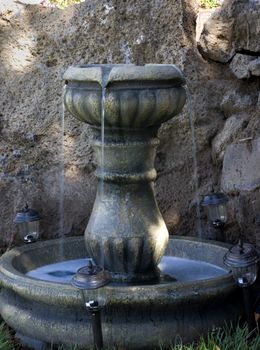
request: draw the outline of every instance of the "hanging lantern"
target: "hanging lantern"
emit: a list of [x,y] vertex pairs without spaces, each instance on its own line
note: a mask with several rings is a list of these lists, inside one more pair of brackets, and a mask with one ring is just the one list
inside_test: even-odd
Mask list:
[[224,264],[231,269],[234,278],[237,284],[241,287],[247,287],[253,284],[257,277],[259,256],[255,249],[253,245],[248,243],[244,243],[240,240],[238,244],[230,248],[224,257]]
[[224,257],[224,264],[231,269],[233,277],[237,285],[241,288],[243,293],[244,307],[246,318],[250,332],[256,328],[254,309],[252,301],[252,297],[250,287],[255,282],[257,277],[259,256],[253,245],[248,243],[244,243],[240,240],[238,244],[230,248]]
[[206,195],[203,199],[201,203],[201,205],[207,208],[208,213],[208,217],[213,227],[218,228],[223,228],[225,224],[227,221],[227,210],[226,205],[228,201],[228,197],[223,193],[216,193],[212,192],[212,193]]
[[39,214],[36,210],[32,209],[29,208],[27,204],[26,204],[24,208],[18,212],[17,212],[16,216],[14,220],[15,223],[18,224],[20,235],[24,242],[27,243],[32,243],[37,241],[39,237],[39,226],[40,218]]

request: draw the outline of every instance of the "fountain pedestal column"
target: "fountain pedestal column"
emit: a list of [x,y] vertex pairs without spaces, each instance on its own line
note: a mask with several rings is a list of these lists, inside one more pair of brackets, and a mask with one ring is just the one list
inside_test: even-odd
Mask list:
[[[170,65],[147,65],[143,66],[125,65],[96,65],[73,67],[69,68],[64,75],[67,84],[64,96],[65,106],[76,118],[93,126],[95,139],[93,144],[98,164],[97,174],[99,181],[97,194],[92,214],[85,232],[85,241],[88,254],[97,264],[102,265],[111,272],[114,279],[133,282],[153,280],[159,276],[157,266],[166,248],[168,240],[168,232],[155,200],[153,187],[156,174],[154,167],[154,160],[158,143],[157,132],[160,125],[180,112],[185,102],[186,94],[183,85],[185,81],[182,74],[177,67]],[[101,141],[104,127],[105,134],[103,149]]]
[[154,196],[154,181],[156,177],[156,172],[154,168],[154,160],[156,153],[156,148],[159,142],[156,136],[156,128],[149,128],[145,130],[133,131],[120,129],[116,130],[110,129],[105,129],[104,157],[103,172],[101,168],[101,151],[102,147],[99,130],[95,132],[96,138],[93,144],[99,166],[97,173],[99,180],[97,194],[94,206],[85,234],[85,242],[88,254],[99,264],[103,265],[111,272],[114,279],[120,279],[130,281],[138,281],[151,280],[157,278],[158,274],[157,266],[168,242],[168,232]]

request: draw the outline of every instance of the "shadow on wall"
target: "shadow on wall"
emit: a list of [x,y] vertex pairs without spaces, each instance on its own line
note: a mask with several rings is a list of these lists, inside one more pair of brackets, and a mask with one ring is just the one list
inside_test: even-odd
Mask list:
[[[199,195],[204,195],[213,184],[217,188],[221,183],[223,157],[228,146],[243,137],[257,136],[258,124],[256,113],[257,89],[258,82],[251,77],[249,81],[237,80],[228,63],[217,63],[198,52],[195,37],[196,9],[192,2],[179,0],[174,3],[170,0],[136,1],[123,2],[115,0],[109,6],[104,2],[89,0],[80,4],[63,10],[26,5],[19,15],[13,16],[7,14],[1,16],[0,29],[1,62],[0,73],[4,78],[0,83],[0,100],[3,106],[0,117],[0,190],[3,200],[0,207],[2,243],[7,242],[14,228],[12,222],[16,210],[23,206],[25,197],[29,197],[29,204],[39,210],[43,217],[43,238],[59,236],[59,221],[61,160],[60,156],[61,142],[60,119],[62,87],[62,74],[69,65],[80,63],[119,63],[128,60],[138,64],[147,62],[160,63],[176,63],[183,68],[193,98],[197,144]],[[156,162],[159,175],[156,185],[159,206],[167,221],[172,233],[193,234],[196,221],[192,175],[191,139],[187,111],[163,126],[160,132],[161,144]],[[95,195],[95,186],[93,159],[88,128],[66,115],[64,142],[65,174],[64,228],[65,234],[82,233],[91,211]],[[237,231],[236,220],[232,219],[234,223],[230,229],[229,236],[234,237]],[[249,238],[253,240],[254,225],[251,216]],[[206,29],[215,28],[212,22],[207,22]],[[22,178],[33,179],[29,184],[23,183]]]
[[[60,184],[61,163],[60,154],[61,145],[60,118],[62,87],[62,74],[69,65],[80,63],[117,63],[131,60],[138,64],[149,62],[182,64],[183,52],[182,48],[190,33],[184,34],[182,23],[184,16],[181,1],[174,3],[167,1],[159,2],[155,0],[150,2],[144,1],[138,3],[131,1],[124,3],[115,0],[109,6],[104,2],[90,0],[63,10],[33,6],[24,6],[20,13],[15,15],[8,13],[1,15],[1,75],[6,78],[1,82],[0,98],[4,106],[1,117],[1,136],[0,147],[3,158],[0,171],[1,175],[0,185],[4,200],[0,210],[2,219],[1,229],[4,233],[2,242],[8,242],[10,234],[14,229],[12,222],[16,210],[23,207],[25,199],[42,214],[43,238],[59,236],[58,221],[61,191]],[[65,234],[82,233],[91,211],[95,193],[93,158],[89,143],[90,134],[86,127],[69,117],[66,121],[64,140],[65,144],[65,177],[64,228]],[[161,202],[164,213],[170,207],[172,198],[168,197]],[[190,3],[187,8],[192,12]]]

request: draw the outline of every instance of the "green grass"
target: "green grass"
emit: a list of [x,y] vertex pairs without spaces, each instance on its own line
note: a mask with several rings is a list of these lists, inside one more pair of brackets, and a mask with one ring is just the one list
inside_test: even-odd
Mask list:
[[[206,338],[201,338],[200,340],[189,345],[182,345],[180,339],[178,339],[178,344],[167,347],[161,346],[159,350],[260,350],[260,338],[259,334],[253,336],[249,332],[247,327],[242,327],[237,326],[236,328],[230,327],[225,327],[222,329],[218,328],[210,332]],[[0,326],[0,350],[12,350],[16,349],[19,350],[20,346],[14,342],[10,333],[10,332],[3,322]],[[79,350],[78,346],[61,346],[55,347],[54,345],[53,349],[60,350]],[[108,350],[116,350],[116,348],[105,349]]]
[[202,7],[207,8],[209,9],[214,8],[219,6],[219,1],[217,0],[200,0],[200,3]]
[[[217,328],[210,332],[206,338],[201,337],[200,340],[189,345],[185,345],[181,344],[181,339],[178,339],[177,344],[169,347],[160,346],[160,350],[260,350],[260,338],[259,334],[252,336],[252,333],[249,332],[247,327],[227,327],[221,328]],[[80,350],[74,347],[59,347],[58,350]],[[106,348],[106,350],[116,350],[116,348]]]
[[80,0],[49,0],[49,3],[54,5],[61,9],[63,9],[74,4],[79,3],[80,3]]
[[0,350],[13,350],[14,348],[14,344],[11,336],[9,331],[4,323],[1,323],[0,326]]
[[[230,327],[225,327],[222,329],[218,328],[209,333],[208,338],[202,338],[197,342],[195,342],[190,345],[184,345],[180,344],[169,347],[168,350],[260,350],[260,338],[259,334],[252,336],[253,334],[249,332],[247,327],[242,327],[237,326],[236,328]],[[168,348],[161,347],[161,350],[165,350]]]

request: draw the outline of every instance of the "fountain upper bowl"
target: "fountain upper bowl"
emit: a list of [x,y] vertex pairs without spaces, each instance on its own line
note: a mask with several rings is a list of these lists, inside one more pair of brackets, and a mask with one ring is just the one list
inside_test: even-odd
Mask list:
[[102,124],[102,108],[104,108],[104,125],[108,127],[140,129],[159,125],[177,115],[182,109],[186,101],[185,80],[183,75],[179,68],[174,65],[147,64],[143,66],[129,65],[87,65],[73,66],[67,69],[63,77],[66,84],[64,95],[64,103],[69,112],[78,119],[91,125],[100,127]]

